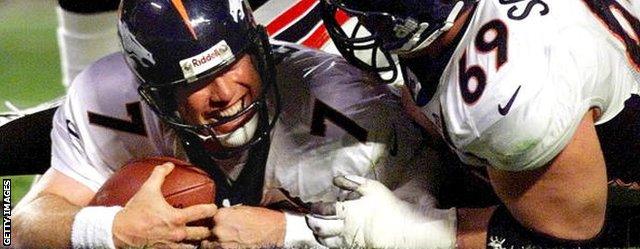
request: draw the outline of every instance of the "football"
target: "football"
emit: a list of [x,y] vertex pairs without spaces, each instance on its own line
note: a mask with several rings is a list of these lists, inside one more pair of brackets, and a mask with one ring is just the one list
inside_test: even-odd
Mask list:
[[[160,165],[166,162],[172,162],[175,166],[171,173],[167,175],[161,189],[162,194],[168,203],[174,207],[178,208],[182,208],[198,204],[203,204],[214,203],[215,199],[215,186],[214,182],[206,172],[186,162],[174,158],[166,157],[152,157],[136,160],[128,163],[110,177],[97,192],[89,205],[92,206],[110,206],[119,205],[124,207],[129,200],[136,193],[151,174],[155,166]],[[211,222],[202,221],[198,221],[189,225],[203,225],[211,227]]]

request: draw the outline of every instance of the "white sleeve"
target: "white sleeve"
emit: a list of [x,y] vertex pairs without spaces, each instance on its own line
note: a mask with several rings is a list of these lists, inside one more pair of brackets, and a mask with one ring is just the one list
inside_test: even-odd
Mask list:
[[[571,141],[579,124],[590,108],[598,108],[604,113],[613,113],[616,108],[613,102],[625,102],[615,100],[614,94],[619,91],[626,91],[628,96],[628,89],[621,89],[625,82],[616,82],[616,87],[612,86],[612,66],[609,62],[612,58],[611,46],[601,40],[591,39],[592,34],[585,30],[577,29],[565,32],[548,50],[547,65],[541,65],[546,69],[541,71],[544,75],[538,83],[540,87],[523,103],[517,106],[503,118],[481,134],[478,139],[468,146],[468,151],[486,160],[493,166],[499,169],[513,171],[529,170],[541,167],[552,161]],[[531,89],[530,85],[522,85],[522,92]],[[570,41],[577,39],[581,41],[580,45]],[[531,67],[535,66],[521,63],[522,67]]]
[[[124,58],[121,54],[117,53],[105,57],[92,64],[76,77],[68,91],[65,101],[59,108],[54,117],[52,134],[52,167],[64,174],[69,176],[96,191],[114,171],[133,159],[162,155],[173,155],[173,141],[175,137],[169,135],[164,132],[159,120],[148,106],[144,105],[137,92],[138,83],[134,75],[126,65]],[[134,125],[142,129],[133,131],[121,128],[117,120],[120,120],[128,125]],[[95,120],[95,117],[102,117],[115,122]],[[130,110],[135,110],[135,119]]]
[[81,183],[96,192],[99,188],[108,177],[108,171],[94,167],[89,161],[86,153],[85,144],[80,135],[77,123],[74,119],[71,111],[72,107],[69,99],[66,99],[63,105],[59,107],[54,116],[51,136],[52,144],[51,167]]

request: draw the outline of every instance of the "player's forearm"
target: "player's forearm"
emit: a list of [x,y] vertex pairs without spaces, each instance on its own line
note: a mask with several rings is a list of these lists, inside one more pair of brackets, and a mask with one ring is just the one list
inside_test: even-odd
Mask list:
[[43,194],[29,203],[26,203],[14,212],[14,227],[16,248],[40,248],[44,247],[53,248],[67,248],[71,247],[71,229],[75,215],[82,207],[72,204],[63,198],[52,194]]
[[495,209],[495,206],[485,208],[461,208],[457,209],[457,234],[456,247],[460,249],[473,248],[484,248],[486,241],[488,223]]

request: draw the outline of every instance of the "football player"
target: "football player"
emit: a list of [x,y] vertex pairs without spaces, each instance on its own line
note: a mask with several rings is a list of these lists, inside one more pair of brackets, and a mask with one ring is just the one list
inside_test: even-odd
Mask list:
[[[242,0],[140,1],[123,1],[117,25],[123,51],[99,59],[76,77],[62,105],[55,114],[52,135],[51,167],[37,184],[15,208],[14,229],[17,247],[86,248],[107,248],[132,246],[187,247],[183,242],[213,237],[217,246],[232,247],[317,245],[303,217],[296,212],[305,212],[312,207],[308,203],[330,202],[345,198],[346,193],[330,184],[334,176],[349,174],[376,179],[393,189],[403,185],[405,199],[418,200],[426,208],[433,206],[433,200],[423,189],[404,184],[418,174],[413,171],[414,160],[423,160],[420,165],[435,161],[420,155],[420,134],[403,113],[398,99],[387,85],[381,84],[375,77],[352,66],[339,57],[288,44],[271,44],[263,27],[256,24],[250,9]],[[198,205],[178,210],[164,202],[158,188],[173,166],[169,164],[159,166],[135,196],[123,207],[85,207],[96,191],[119,167],[134,159],[161,155],[186,159],[211,173],[217,185],[216,205]],[[439,210],[433,218],[438,225],[450,229],[455,226],[455,210]],[[190,221],[212,217],[216,223],[213,230],[185,225]],[[266,206],[289,210],[283,212]]]
[[[503,203],[494,210],[490,210],[485,246],[495,248],[565,248],[598,246],[598,241],[602,239],[607,199],[607,169],[600,143],[607,139],[596,134],[596,125],[604,124],[617,117],[627,106],[637,111],[630,117],[637,116],[638,93],[640,86],[640,22],[630,1],[606,0],[602,1],[582,0],[553,1],[541,0],[379,1],[323,0],[325,25],[343,56],[353,64],[375,72],[377,67],[354,56],[355,52],[376,46],[386,53],[398,55],[407,87],[402,95],[413,100],[407,106],[408,113],[427,130],[443,139],[465,164],[487,167],[491,184]],[[356,210],[376,199],[378,206],[398,207],[398,201],[385,194],[384,188],[364,181],[354,181],[347,189],[354,189],[364,195],[360,200],[341,202],[335,205],[339,217],[346,225],[331,232],[336,237],[362,236],[367,247],[387,246],[386,241],[423,241],[424,233],[397,233],[395,238],[377,235],[375,228],[388,224],[389,217],[375,212],[364,212]],[[353,36],[354,32],[345,32],[335,22],[338,11],[359,18],[360,27],[369,30],[370,36]],[[640,134],[633,131],[624,135],[631,147],[621,149],[637,148]],[[315,234],[322,238],[330,237],[320,224]],[[638,157],[633,155],[626,168],[637,168]],[[401,211],[392,213],[401,220],[412,215]],[[383,210],[403,210],[399,208],[387,208]],[[358,240],[343,239],[347,243]],[[422,244],[426,249],[433,245]]]

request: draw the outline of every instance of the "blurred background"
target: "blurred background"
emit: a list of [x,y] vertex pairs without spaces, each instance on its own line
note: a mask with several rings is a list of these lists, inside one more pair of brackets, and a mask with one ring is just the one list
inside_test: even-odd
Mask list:
[[[30,107],[64,94],[64,88],[61,82],[61,75],[59,61],[59,56],[56,38],[56,31],[57,23],[55,9],[58,1],[52,0],[0,0],[0,111],[8,111],[7,101],[19,108],[25,108]],[[15,205],[30,186],[33,176],[11,176],[12,182],[12,205]]]

